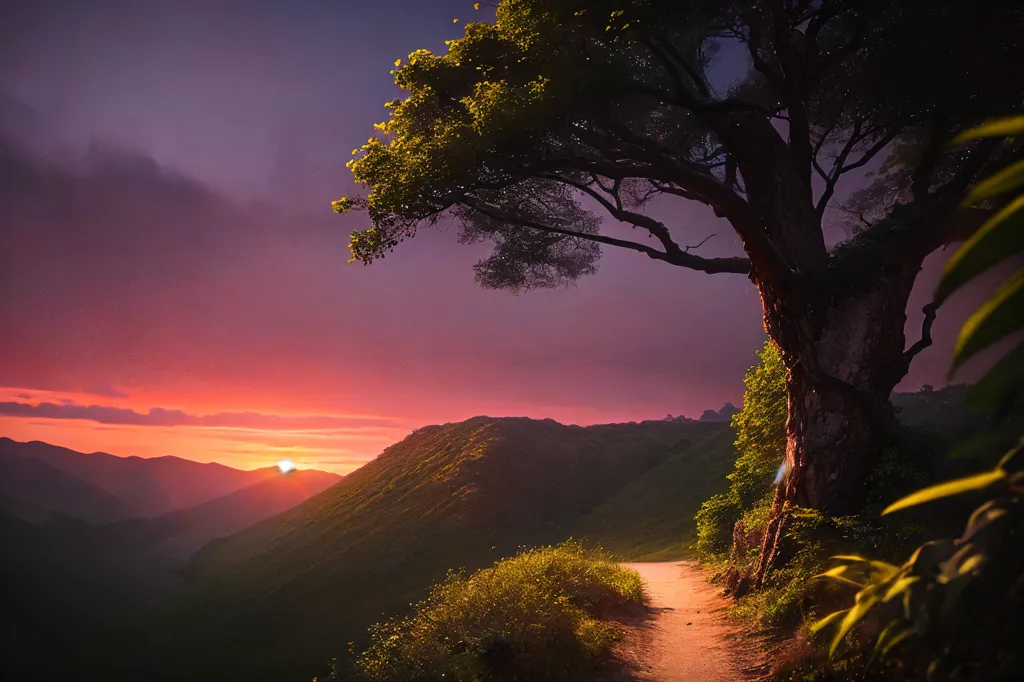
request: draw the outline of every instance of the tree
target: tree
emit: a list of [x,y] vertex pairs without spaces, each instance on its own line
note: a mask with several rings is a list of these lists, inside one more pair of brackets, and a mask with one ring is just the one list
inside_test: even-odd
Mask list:
[[[367,196],[334,202],[336,212],[366,208],[372,225],[351,235],[352,260],[370,263],[415,234],[418,226],[453,216],[461,225],[461,242],[490,241],[494,253],[474,267],[482,286],[522,289],[560,285],[594,272],[602,245],[633,250],[659,262],[699,271],[747,275],[760,291],[766,331],[779,347],[788,371],[787,475],[779,486],[760,573],[777,558],[785,508],[796,505],[842,515],[859,507],[865,480],[892,420],[888,397],[915,355],[929,344],[934,309],[927,309],[920,342],[905,347],[906,302],[924,258],[935,249],[972,233],[987,210],[958,208],[958,198],[986,171],[1021,151],[1021,141],[980,140],[951,152],[946,143],[957,131],[1024,103],[1024,72],[1005,69],[1024,53],[1024,7],[1012,0],[619,0],[501,0],[494,24],[470,23],[442,56],[421,49],[396,63],[395,83],[409,94],[388,104],[390,116],[350,162],[355,179],[369,188]],[[740,236],[746,257],[714,258],[699,255],[680,238],[685,226],[661,222],[643,211],[652,200],[706,204]],[[854,238],[829,251],[821,226],[843,176],[882,161],[879,180],[856,195],[847,211],[862,223]],[[749,74],[723,92],[708,74],[718,52],[739,48],[748,56]],[[647,233],[648,240],[631,240],[602,234],[600,213]]]

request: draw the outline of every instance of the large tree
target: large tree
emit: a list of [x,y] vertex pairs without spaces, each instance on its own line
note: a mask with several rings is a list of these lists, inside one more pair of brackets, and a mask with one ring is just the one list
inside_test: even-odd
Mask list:
[[[1006,0],[500,0],[494,23],[470,23],[442,56],[421,50],[396,63],[395,82],[408,95],[387,104],[391,116],[349,162],[357,182],[369,187],[367,196],[335,201],[335,210],[367,209],[372,226],[351,235],[352,259],[370,264],[422,226],[452,216],[461,224],[461,242],[491,241],[494,253],[474,267],[482,286],[519,289],[558,285],[593,272],[602,245],[633,250],[661,263],[710,273],[747,275],[760,291],[766,331],[780,348],[788,370],[787,476],[777,490],[777,518],[765,540],[766,567],[776,555],[783,509],[797,505],[839,514],[857,510],[865,480],[890,424],[889,396],[915,354],[928,344],[933,309],[925,310],[922,339],[908,348],[905,337],[906,303],[925,256],[976,228],[978,217],[957,207],[965,189],[1020,150],[1020,142],[979,141],[952,151],[947,143],[959,130],[1024,104],[1024,2]],[[740,236],[746,257],[703,257],[687,246],[686,225],[655,219],[644,207],[673,200],[706,204]],[[876,166],[876,179],[844,208],[859,224],[854,237],[829,251],[822,227],[844,174]],[[728,85],[709,75],[717,58],[741,49],[750,69]],[[632,240],[601,233],[601,213],[647,234],[648,239]]]

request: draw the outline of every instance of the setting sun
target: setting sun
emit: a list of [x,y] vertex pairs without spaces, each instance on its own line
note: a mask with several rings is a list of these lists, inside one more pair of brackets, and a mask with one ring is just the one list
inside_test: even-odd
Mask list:
[[295,465],[292,461],[288,460],[282,460],[277,463],[277,467],[278,467],[281,473],[288,473],[295,469]]

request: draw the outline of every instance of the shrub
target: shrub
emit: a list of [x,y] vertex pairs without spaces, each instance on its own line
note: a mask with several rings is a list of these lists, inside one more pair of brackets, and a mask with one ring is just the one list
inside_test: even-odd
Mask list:
[[[697,525],[697,541],[694,546],[699,556],[707,559],[718,558],[728,552],[732,542],[734,525],[746,514],[753,512],[750,522],[759,524],[762,532],[767,522],[774,479],[785,453],[787,409],[786,370],[777,346],[769,340],[758,354],[760,363],[749,368],[744,379],[745,389],[743,407],[732,419],[732,426],[736,433],[735,447],[738,454],[732,471],[727,477],[731,484],[727,493],[715,495],[704,503],[695,518]],[[769,501],[766,509],[763,504],[766,497]],[[745,524],[745,531],[749,532],[752,527]]]
[[645,601],[640,575],[620,566],[598,551],[586,550],[580,542],[569,541],[558,546],[527,550],[468,576],[455,573],[433,588],[427,598],[415,606],[413,615],[380,623],[370,627],[371,645],[356,661],[357,668],[371,681],[544,679],[559,680],[582,679],[607,654],[620,632],[619,625],[606,619],[621,609]]

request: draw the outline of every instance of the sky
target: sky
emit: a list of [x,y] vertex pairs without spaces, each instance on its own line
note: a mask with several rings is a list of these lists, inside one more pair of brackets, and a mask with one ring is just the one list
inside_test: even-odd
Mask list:
[[[385,116],[383,103],[399,95],[388,73],[396,59],[422,47],[440,52],[475,12],[464,0],[245,0],[121,0],[5,2],[0,43],[0,435],[122,455],[173,455],[250,469],[288,458],[300,466],[347,473],[420,426],[486,414],[527,416],[583,424],[690,416],[742,400],[742,378],[765,338],[757,292],[744,276],[693,273],[620,250],[605,250],[599,272],[571,288],[521,293],[480,290],[473,281],[472,264],[485,254],[478,247],[458,245],[451,225],[425,231],[390,257],[369,267],[346,264],[348,236],[366,217],[331,213],[329,201],[356,191],[344,164]],[[934,328],[936,344],[919,356],[901,388],[943,384],[955,333],[971,308],[970,291],[945,307]],[[728,227],[698,205],[675,204],[670,213],[682,244],[715,235],[699,253],[710,256],[739,254],[739,243]],[[908,343],[919,336],[919,311],[934,286],[945,253],[929,258],[910,305]]]

